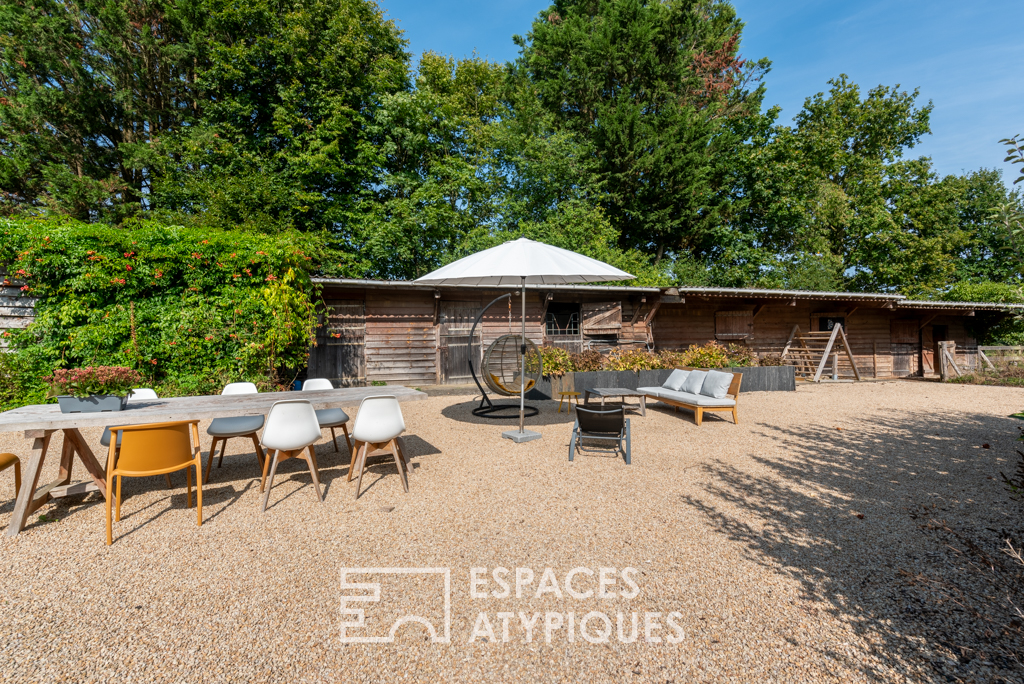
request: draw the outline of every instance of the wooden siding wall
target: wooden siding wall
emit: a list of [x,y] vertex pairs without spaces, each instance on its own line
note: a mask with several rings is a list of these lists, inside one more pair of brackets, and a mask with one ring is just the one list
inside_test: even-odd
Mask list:
[[[976,341],[967,334],[962,316],[938,315],[933,319],[934,312],[859,307],[850,314],[852,307],[847,304],[830,305],[817,302],[799,302],[794,306],[769,304],[759,311],[754,321],[753,334],[745,343],[760,354],[779,354],[783,349],[795,324],[803,331],[817,330],[817,314],[845,315],[847,322],[845,331],[859,369],[865,377],[891,377],[893,373],[893,357],[891,351],[891,321],[895,319],[912,320],[928,326],[945,325],[948,329],[947,337],[957,343],[959,362],[970,365]],[[663,304],[654,318],[653,333],[656,349],[684,349],[692,344],[701,345],[715,339],[715,315],[718,310],[734,311],[743,309],[742,305],[724,301],[687,304]],[[746,305],[753,312],[754,305]]]
[[434,384],[437,378],[436,361],[436,338],[434,326],[434,298],[432,292],[367,290],[365,296],[366,310],[366,381],[381,381],[402,384]]
[[[35,316],[34,309],[36,298],[23,296],[19,285],[0,285],[0,349],[5,349],[8,345],[8,338],[6,334],[10,331],[24,329],[33,321]],[[0,270],[0,276],[4,275]],[[1,277],[0,282],[4,282]]]

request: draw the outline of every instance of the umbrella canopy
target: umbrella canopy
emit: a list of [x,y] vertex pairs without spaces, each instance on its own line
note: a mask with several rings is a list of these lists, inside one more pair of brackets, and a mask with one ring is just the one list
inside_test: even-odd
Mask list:
[[524,284],[563,284],[628,280],[634,276],[602,262],[574,252],[524,238],[520,238],[461,259],[419,278],[414,282],[432,285],[453,285],[520,286]]

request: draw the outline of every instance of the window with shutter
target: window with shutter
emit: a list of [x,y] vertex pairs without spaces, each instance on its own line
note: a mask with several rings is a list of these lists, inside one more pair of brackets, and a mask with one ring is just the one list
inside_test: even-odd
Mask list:
[[741,340],[750,337],[753,332],[753,311],[718,311],[716,315],[716,339],[723,340]]
[[622,307],[621,302],[610,302],[606,303],[585,303],[581,305],[582,323],[582,333],[587,334],[597,335],[606,334],[616,334],[622,327]]

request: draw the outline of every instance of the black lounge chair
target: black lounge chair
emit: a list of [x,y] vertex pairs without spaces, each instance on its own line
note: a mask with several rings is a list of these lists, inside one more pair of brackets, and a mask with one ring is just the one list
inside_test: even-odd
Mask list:
[[[569,461],[573,461],[576,451],[585,451],[605,453],[622,453],[626,464],[631,464],[630,421],[625,416],[625,411],[622,407],[612,410],[594,410],[577,407],[576,416],[569,453]],[[614,447],[585,446],[584,440],[593,441],[615,442]]]

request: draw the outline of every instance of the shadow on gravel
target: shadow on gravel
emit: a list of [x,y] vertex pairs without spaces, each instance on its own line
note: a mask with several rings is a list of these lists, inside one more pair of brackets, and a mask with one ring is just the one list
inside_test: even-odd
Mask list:
[[[717,530],[746,545],[751,560],[799,581],[811,615],[822,607],[876,644],[872,654],[880,666],[865,659],[854,662],[840,647],[823,654],[861,670],[868,679],[890,679],[897,673],[913,681],[1021,681],[1023,677],[1024,627],[1010,600],[1024,607],[1024,570],[1001,551],[1008,536],[1017,545],[1024,540],[1024,507],[1011,501],[1002,489],[999,472],[1011,472],[1016,456],[1006,437],[1017,435],[1019,422],[1008,417],[937,410],[930,412],[879,413],[847,424],[789,427],[759,423],[760,435],[784,445],[788,460],[753,455],[769,474],[753,476],[719,460],[701,466],[709,477],[703,496],[683,498],[685,503],[703,513]],[[765,523],[756,529],[726,511],[737,508]],[[998,439],[1004,446],[980,448]]]
[[[501,426],[503,430],[512,427],[518,427],[519,415],[518,409],[519,405],[518,399],[506,398],[496,399],[492,397],[492,402],[496,405],[510,406],[508,411],[502,413],[500,418],[486,418],[473,415],[471,411],[480,405],[479,395],[472,400],[449,405],[442,410],[442,415],[450,419],[465,423]],[[563,406],[562,412],[558,412],[558,402],[547,400],[529,400],[525,403],[540,410],[538,415],[526,418],[526,427],[535,426],[565,424],[571,426],[576,418],[574,414]]]

